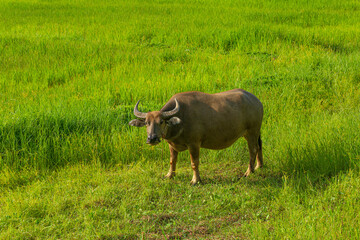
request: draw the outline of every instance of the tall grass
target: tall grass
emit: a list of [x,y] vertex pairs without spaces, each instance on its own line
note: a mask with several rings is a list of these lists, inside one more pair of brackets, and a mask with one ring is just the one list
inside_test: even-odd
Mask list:
[[[173,94],[183,91],[196,90],[212,93],[239,87],[255,93],[264,103],[266,112],[263,134],[270,144],[279,133],[267,128],[272,125],[295,124],[287,129],[289,136],[297,138],[292,132],[303,132],[310,119],[319,119],[325,114],[341,117],[344,113],[351,116],[359,105],[359,76],[358,72],[359,56],[359,32],[356,27],[358,18],[351,10],[355,5],[349,3],[339,6],[334,2],[321,11],[318,3],[301,5],[301,12],[297,11],[296,6],[286,2],[287,8],[268,2],[263,6],[256,2],[241,7],[232,1],[226,1],[222,7],[213,2],[204,7],[203,1],[191,4],[170,1],[159,4],[139,1],[134,3],[105,3],[94,2],[86,4],[63,2],[45,3],[17,3],[5,1],[0,11],[5,19],[13,18],[15,11],[19,16],[13,20],[10,26],[1,30],[1,81],[2,103],[0,124],[1,156],[0,168],[20,168],[50,169],[80,162],[99,161],[105,164],[129,163],[150,153],[133,150],[142,146],[138,131],[128,129],[127,122],[132,118],[131,109],[136,100],[141,99],[145,110],[159,109]],[[315,139],[319,134],[309,133],[310,139],[298,149],[282,150],[289,153],[291,159],[299,153],[306,159],[312,158],[300,151],[318,152],[335,142],[343,146],[343,138],[352,139],[352,128],[348,128],[340,139],[334,134],[322,139]]]
[[[50,169],[74,163],[97,161],[107,164],[127,163],[141,159],[140,153],[147,157],[150,152],[135,151],[141,144],[140,132],[128,128],[127,123],[132,117],[131,110],[136,100],[141,99],[145,110],[159,109],[173,94],[183,91],[196,90],[212,93],[239,87],[255,93],[265,104],[264,138],[267,143],[277,141],[275,136],[283,134],[285,142],[298,139],[294,132],[303,134],[309,123],[317,125],[325,113],[325,125],[331,124],[332,118],[355,114],[359,105],[359,33],[357,26],[356,4],[346,3],[340,6],[335,1],[323,8],[322,3],[302,4],[299,12],[297,6],[285,1],[283,6],[269,2],[261,4],[255,1],[243,6],[233,1],[226,1],[220,6],[214,2],[205,3],[200,1],[195,3],[169,1],[159,4],[142,1],[131,3],[125,2],[89,3],[60,1],[54,2],[27,2],[19,3],[4,1],[0,11],[4,19],[12,20],[9,26],[1,29],[1,73],[0,77],[1,105],[0,114],[1,168],[20,168]],[[282,151],[290,155],[290,159],[299,154],[306,159],[312,158],[301,151],[318,152],[336,144],[335,149],[341,148],[345,139],[353,139],[352,128],[347,128],[341,135],[331,134],[319,140],[318,133],[309,132],[306,142],[297,149],[283,147]],[[294,124],[288,127],[288,134],[274,131],[270,127],[280,128],[285,124]],[[354,129],[358,126],[358,120],[345,118],[342,125],[346,125],[352,120]],[[284,165],[297,165],[291,160]],[[345,157],[341,155],[334,159]]]
[[[54,238],[88,236],[107,239],[116,237],[173,238],[207,237],[298,238],[325,237],[328,224],[322,219],[331,219],[333,226],[341,227],[341,216],[345,213],[343,233],[332,227],[331,238],[356,236],[360,233],[347,225],[356,217],[358,199],[354,191],[346,191],[347,187],[358,186],[359,153],[360,59],[359,3],[352,1],[236,1],[232,0],[216,1],[161,0],[157,1],[65,1],[0,0],[0,195],[0,233],[3,238],[18,232],[20,238],[30,238],[27,232],[46,238],[54,234]],[[165,142],[154,148],[145,146],[145,129],[132,129],[127,124],[133,117],[132,108],[140,98],[142,111],[158,110],[175,93],[194,90],[213,93],[234,88],[242,88],[254,93],[263,102],[265,111],[262,132],[265,168],[247,180],[235,180],[246,169],[248,154],[245,142],[241,139],[232,147],[221,152],[202,150],[201,157],[204,186],[192,190],[183,186],[189,175],[187,153],[180,154],[179,173],[174,183],[157,182],[167,167],[168,151]],[[50,223],[72,215],[74,222],[66,221],[58,228]],[[65,234],[75,222],[76,234]],[[333,216],[320,208],[335,208]],[[63,186],[67,186],[68,195],[60,196]],[[308,223],[317,231],[305,229]],[[350,209],[348,215],[341,202]],[[11,194],[22,200],[15,202]],[[44,194],[44,199],[34,198]],[[103,229],[104,223],[111,231]],[[100,190],[94,195],[97,185]]]

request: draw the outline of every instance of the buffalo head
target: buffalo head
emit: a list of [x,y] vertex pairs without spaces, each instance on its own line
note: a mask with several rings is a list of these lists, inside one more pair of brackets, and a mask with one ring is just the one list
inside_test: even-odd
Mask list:
[[140,100],[137,103],[134,108],[134,115],[140,119],[135,119],[130,121],[129,124],[131,126],[141,127],[146,126],[147,132],[147,139],[146,143],[151,145],[155,145],[159,143],[161,138],[164,138],[171,127],[180,123],[181,122],[180,118],[173,116],[180,111],[180,106],[177,100],[175,98],[175,103],[176,105],[174,109],[169,111],[154,111],[145,113],[138,111],[138,107]]

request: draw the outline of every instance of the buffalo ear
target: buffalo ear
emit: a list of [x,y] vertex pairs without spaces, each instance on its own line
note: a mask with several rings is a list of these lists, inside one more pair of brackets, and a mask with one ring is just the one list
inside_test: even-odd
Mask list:
[[168,125],[173,126],[181,123],[181,120],[177,117],[173,117],[171,118],[167,121]]
[[141,119],[134,119],[130,121],[129,124],[130,126],[141,127],[145,126],[145,120]]

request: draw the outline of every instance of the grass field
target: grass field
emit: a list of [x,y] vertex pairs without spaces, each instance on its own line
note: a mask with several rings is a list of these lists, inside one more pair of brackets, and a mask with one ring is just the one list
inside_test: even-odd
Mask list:
[[[360,136],[360,2],[352,0],[277,1],[195,0],[73,1],[65,0],[0,0],[0,239],[360,239]],[[145,129],[130,128],[127,123],[134,118],[132,110],[137,100],[142,99],[141,111],[157,110],[175,93],[194,90],[213,93],[240,87],[255,94],[263,103],[265,112],[262,133],[265,166],[247,179],[239,178],[247,170],[248,154],[246,142],[242,139],[224,151],[201,150],[200,169],[203,183],[195,187],[190,186],[192,173],[188,152],[180,153],[176,178],[169,180],[161,179],[168,171],[169,153],[165,141],[155,147],[147,146]]]

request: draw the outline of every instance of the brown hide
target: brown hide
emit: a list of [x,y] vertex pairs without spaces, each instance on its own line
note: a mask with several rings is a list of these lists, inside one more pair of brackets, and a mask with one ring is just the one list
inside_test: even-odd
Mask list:
[[[170,170],[166,177],[170,178],[175,175],[175,170],[177,157],[177,153],[188,149],[190,153],[194,175],[192,180],[192,184],[196,184],[200,181],[200,177],[198,168],[200,148],[217,149],[221,149],[229,147],[240,137],[244,136],[248,143],[250,155],[250,164],[245,176],[247,176],[254,171],[254,162],[257,155],[257,168],[262,166],[262,154],[260,134],[260,130],[263,117],[263,107],[261,102],[253,94],[241,89],[236,89],[228,91],[214,94],[208,94],[200,92],[189,92],[179,93],[173,96],[164,106],[160,111],[151,112],[147,113],[144,122],[147,123],[148,141],[150,136],[159,138],[153,141],[156,145],[161,137],[166,140],[169,144],[171,156],[170,159]],[[173,115],[171,119],[160,119],[161,113],[173,110],[176,104],[175,99],[179,102],[179,111]],[[169,120],[173,121],[178,120],[175,124],[170,124]],[[132,122],[137,120],[133,120],[129,125],[138,126]]]

